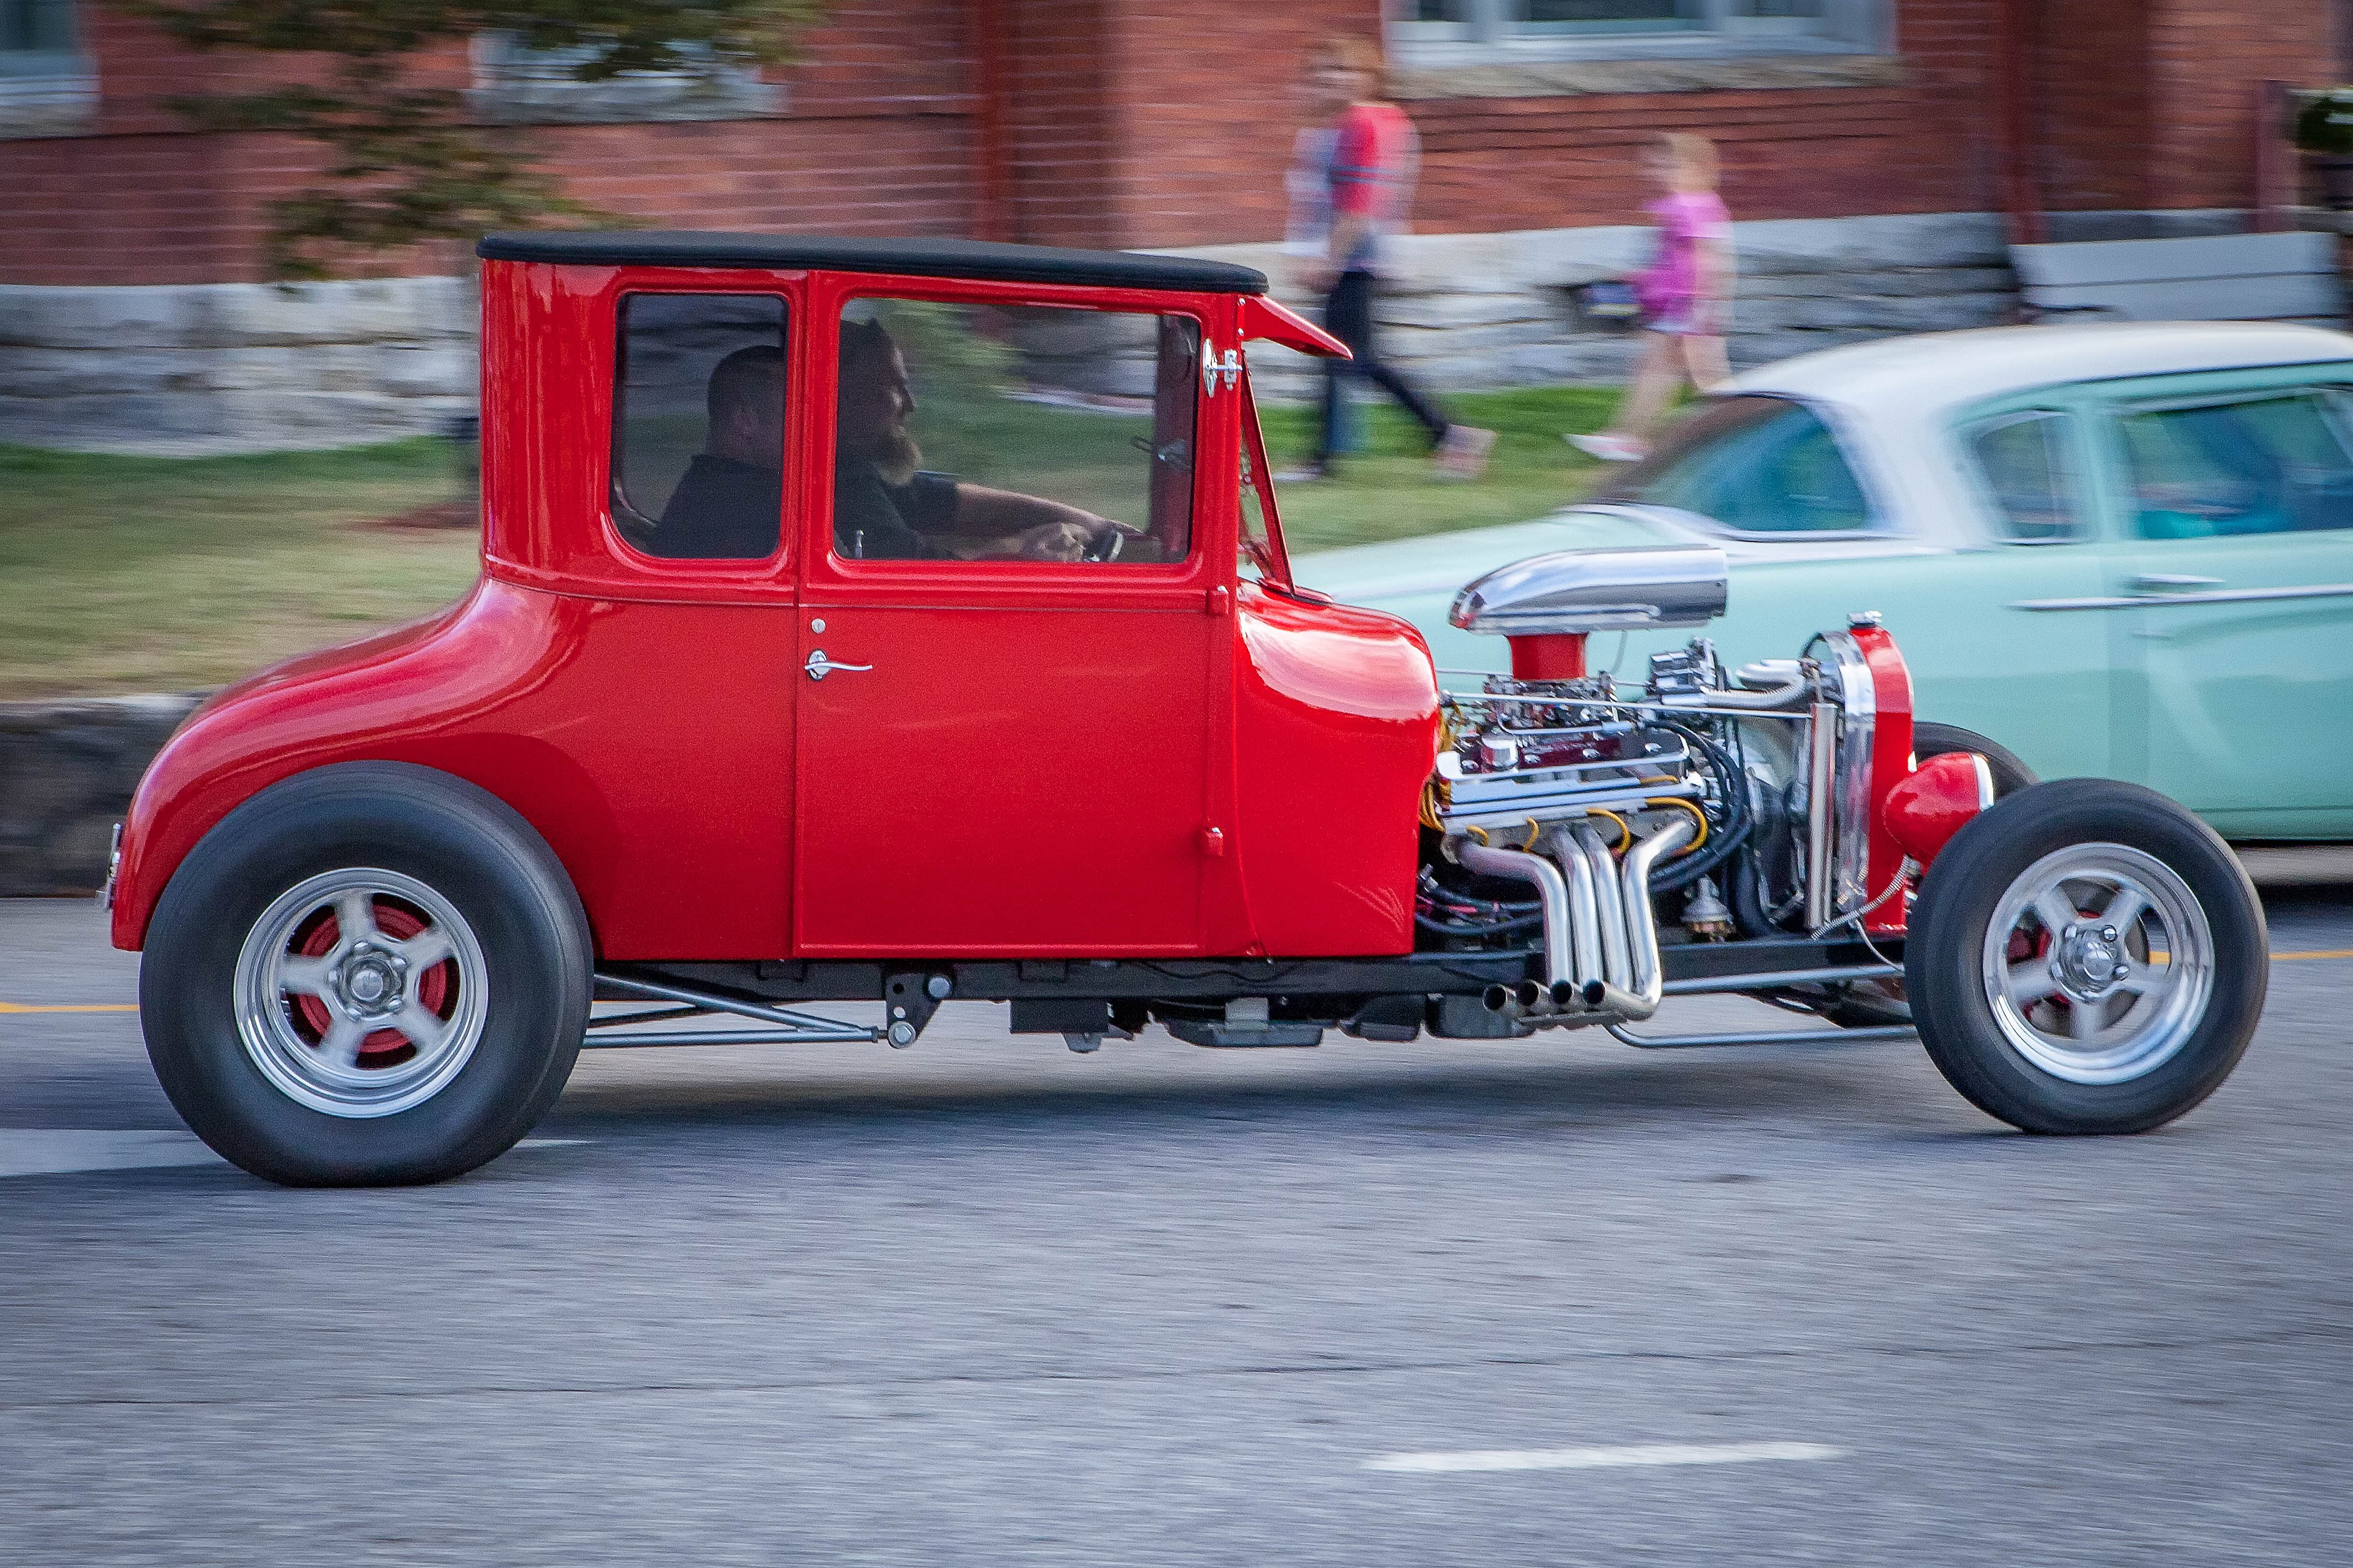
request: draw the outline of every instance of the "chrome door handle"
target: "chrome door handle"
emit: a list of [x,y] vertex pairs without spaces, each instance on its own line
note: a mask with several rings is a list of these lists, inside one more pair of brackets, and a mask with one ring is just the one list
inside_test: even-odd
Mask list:
[[2153,593],[2172,589],[2220,587],[2222,580],[2215,577],[2176,574],[2148,574],[2137,576],[2131,582],[2136,592]]
[[855,671],[871,670],[871,664],[849,664],[830,661],[823,649],[819,648],[812,651],[803,668],[812,681],[821,680],[829,673],[836,670]]

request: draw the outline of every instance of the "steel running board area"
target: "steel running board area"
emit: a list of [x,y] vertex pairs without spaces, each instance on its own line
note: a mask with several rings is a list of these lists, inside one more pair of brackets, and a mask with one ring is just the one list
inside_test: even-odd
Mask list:
[[1856,1043],[1916,1037],[1916,1030],[1912,1025],[1718,1035],[1641,1036],[1619,1024],[1606,1025],[1607,1032],[1623,1044],[1645,1049],[1671,1049],[1770,1045]]
[[[600,1047],[802,1043],[871,1043],[883,1038],[881,1030],[677,986],[599,973],[593,979],[599,993],[609,988],[676,1006],[590,1020],[582,1047]],[[678,1020],[721,1012],[775,1026],[767,1029],[691,1031],[660,1031],[598,1037],[597,1032],[617,1030],[630,1025]]]

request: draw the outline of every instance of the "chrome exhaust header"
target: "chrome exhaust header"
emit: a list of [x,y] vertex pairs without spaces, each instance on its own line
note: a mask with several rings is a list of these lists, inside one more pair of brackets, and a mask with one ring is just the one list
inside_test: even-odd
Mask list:
[[1527,882],[1536,888],[1543,921],[1545,979],[1489,987],[1483,1000],[1488,1010],[1535,1026],[1644,1021],[1657,1011],[1663,991],[1663,976],[1648,881],[1655,862],[1695,837],[1694,824],[1681,818],[1631,845],[1617,865],[1597,830],[1585,822],[1556,828],[1543,839],[1551,859],[1535,853],[1461,842],[1453,846],[1457,862],[1477,874]]

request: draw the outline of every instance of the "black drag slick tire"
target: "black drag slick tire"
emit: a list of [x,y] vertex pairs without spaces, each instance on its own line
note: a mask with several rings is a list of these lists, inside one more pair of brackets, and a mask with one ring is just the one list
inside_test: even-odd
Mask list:
[[[150,925],[141,966],[140,1013],[152,1063],[172,1103],[208,1146],[251,1173],[289,1185],[391,1185],[446,1180],[495,1158],[524,1136],[563,1089],[578,1051],[591,1001],[593,951],[586,913],[558,858],[522,817],[487,792],[449,775],[409,764],[369,763],[331,766],[280,783],[238,806],[199,842],[167,884]],[[411,1015],[427,1045],[353,1020],[276,979],[309,950],[298,945],[306,928],[332,951],[309,961],[335,974],[336,1009],[384,985],[450,1016]],[[400,1069],[333,1077],[327,1039],[314,1022],[303,1036],[305,1005],[359,1040],[344,1067],[411,1058]],[[375,923],[375,948],[352,946],[327,913],[302,914],[305,901],[332,912],[338,890],[365,900],[353,913]],[[455,942],[453,956],[431,965],[426,948],[390,940],[420,934]],[[357,981],[354,963],[376,963],[380,973]],[[396,969],[384,952],[417,959]]]
[[1998,801],[2039,782],[2037,775],[2012,752],[1986,737],[1959,727],[1931,722],[1915,722],[1914,729],[1914,754],[1920,762],[1942,754],[1975,752],[1986,757]]
[[[2267,937],[2262,908],[2241,866],[2213,830],[2168,799],[2141,786],[2111,780],[2071,779],[2036,784],[1996,804],[1957,834],[1928,871],[1914,907],[1906,942],[1906,991],[1925,1047],[1950,1084],[1979,1109],[2026,1131],[2051,1134],[2132,1133],[2161,1126],[2199,1105],[2226,1079],[2253,1037],[2268,986]],[[2101,973],[2113,954],[2076,944],[2102,941],[2098,913],[2079,914],[2081,937],[2065,940],[2028,910],[2014,923],[2003,911],[2041,886],[2057,887],[2067,910],[2084,910],[2078,896],[2103,897],[2099,879],[2117,867],[2175,908],[2164,918],[2170,961],[2160,966],[2145,952],[2137,962],[2160,990],[2127,1009],[2122,994],[2088,1005],[2057,992],[2028,1005],[1998,1004],[1996,969],[2014,962],[2031,985],[2069,952],[2092,954]],[[2113,1023],[2113,1033],[2080,1039],[2072,1035],[2075,1007],[2096,1005],[2085,1017]],[[2001,947],[1989,942],[1995,921],[2004,924]],[[2105,897],[2123,897],[2123,884],[2111,881]],[[2043,1033],[2031,1020],[2058,1020]]]

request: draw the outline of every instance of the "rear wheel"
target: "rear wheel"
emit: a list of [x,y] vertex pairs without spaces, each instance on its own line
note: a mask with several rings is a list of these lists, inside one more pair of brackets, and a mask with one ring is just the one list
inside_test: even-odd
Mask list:
[[173,1104],[213,1149],[254,1173],[291,1184],[385,1184],[435,1181],[470,1170],[513,1145],[560,1092],[578,1048],[590,994],[591,950],[584,912],[555,856],[518,815],[475,786],[422,768],[369,763],[326,769],[278,784],[232,813],[190,853],[160,900],[142,961],[141,1009],[152,1061]]
[[2161,1125],[2198,1105],[2226,1079],[2253,1036],[2268,983],[2266,939],[2262,910],[2238,862],[2208,826],[2155,792],[2116,781],[2073,779],[2035,785],[2002,801],[1963,828],[1939,856],[1919,891],[1907,937],[1906,987],[1924,1044],[1946,1078],[1978,1107],[2026,1131],[2051,1133],[2137,1132]]

